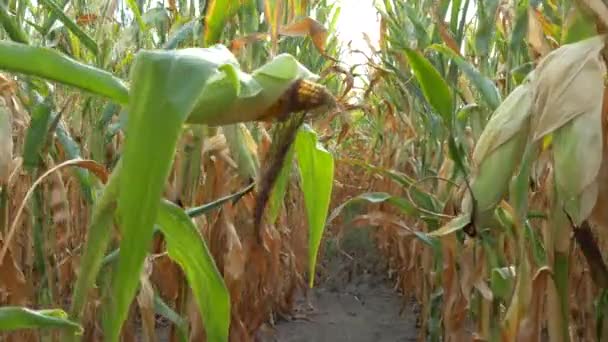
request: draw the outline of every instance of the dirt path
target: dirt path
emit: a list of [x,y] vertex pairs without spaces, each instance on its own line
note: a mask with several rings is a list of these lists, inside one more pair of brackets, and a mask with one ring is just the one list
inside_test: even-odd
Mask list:
[[303,296],[299,299],[293,317],[278,321],[274,327],[266,329],[262,342],[387,342],[416,341],[417,332],[416,325],[416,318],[411,305],[404,306],[407,301],[390,288],[390,282],[384,277],[380,259],[376,254],[364,231],[360,231],[342,243],[342,250],[351,257],[329,246],[322,264],[324,276],[319,285],[309,292],[307,299]]

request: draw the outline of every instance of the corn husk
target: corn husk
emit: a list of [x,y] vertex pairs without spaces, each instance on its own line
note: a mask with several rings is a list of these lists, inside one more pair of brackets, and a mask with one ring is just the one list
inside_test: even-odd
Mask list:
[[604,47],[606,37],[602,35],[564,46],[548,55],[537,68],[538,76],[534,81],[534,97],[533,110],[537,115],[534,120],[533,137],[534,142],[553,133],[553,157],[557,195],[564,203],[565,209],[577,225],[589,216],[595,205],[598,193],[597,178],[602,161],[603,150],[601,116],[606,68],[602,60],[601,52]]

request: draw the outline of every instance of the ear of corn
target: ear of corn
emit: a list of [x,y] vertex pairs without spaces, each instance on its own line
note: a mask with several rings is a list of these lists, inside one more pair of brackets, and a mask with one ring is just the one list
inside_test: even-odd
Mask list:
[[[515,89],[496,110],[487,124],[477,143],[473,153],[474,168],[471,183],[471,193],[467,191],[463,200],[463,211],[470,213],[475,208],[475,214],[474,220],[476,225],[487,225],[493,218],[493,210],[507,192],[511,178],[521,159],[527,142],[527,134],[530,124],[532,98],[530,92],[530,83],[526,82]],[[476,203],[473,208],[473,199]]]
[[[235,81],[229,80],[231,76],[218,70],[204,87],[193,111],[188,119],[189,123],[205,123],[211,125],[223,125],[238,122],[254,121],[268,116],[267,112],[298,79],[315,80],[319,78],[311,72],[290,55],[282,53],[260,68],[255,70],[249,75],[239,71],[234,74],[239,78]],[[216,47],[226,61],[238,69],[238,65],[232,64],[232,60],[228,60],[229,51],[224,47]],[[232,83],[232,87],[226,86]],[[240,89],[236,85],[240,85]]]

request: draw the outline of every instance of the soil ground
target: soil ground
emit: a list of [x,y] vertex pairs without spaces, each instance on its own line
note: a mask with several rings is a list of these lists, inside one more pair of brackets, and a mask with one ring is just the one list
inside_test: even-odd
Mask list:
[[382,267],[383,263],[372,244],[367,230],[359,228],[350,232],[340,243],[339,249],[334,239],[326,242],[323,261],[319,265],[321,275],[314,289],[298,297],[297,306],[293,315],[277,321],[273,327],[265,326],[260,330],[260,341],[265,342],[387,342],[416,341],[417,333],[414,305],[391,288],[392,284],[385,276],[386,272]]

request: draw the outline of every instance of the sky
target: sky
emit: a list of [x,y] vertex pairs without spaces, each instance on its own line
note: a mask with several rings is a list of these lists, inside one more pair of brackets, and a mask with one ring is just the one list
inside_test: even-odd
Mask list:
[[363,38],[363,33],[366,33],[375,44],[378,41],[379,35],[380,22],[373,4],[373,0],[336,0],[336,2],[341,8],[340,17],[338,21],[338,34],[342,40],[346,42],[351,41],[353,49],[369,50],[367,44]]
[[[365,32],[376,49],[378,46],[380,21],[375,8],[373,4],[374,0],[334,0],[341,8],[341,10],[337,25],[337,34],[340,40],[345,44],[351,43],[351,49],[363,51],[367,55],[371,55],[371,50],[363,35]],[[343,53],[340,57],[340,61],[349,66],[364,64],[368,61],[364,55],[351,53],[345,46]],[[363,80],[356,76],[354,85],[358,88],[364,86]],[[357,68],[355,73],[363,73],[362,77],[366,78],[364,69]]]
[[[351,41],[353,49],[358,49],[368,52],[369,48],[363,37],[362,33],[367,33],[373,43],[377,44],[379,37],[379,28],[380,24],[378,15],[374,5],[374,0],[334,0],[341,7],[341,11],[338,26],[338,34],[342,41],[346,42]],[[474,18],[476,11],[476,6],[475,2],[470,2],[466,20],[469,22]],[[357,56],[342,56],[351,61],[361,62],[361,58]],[[447,10],[446,17],[451,11],[451,2]]]

